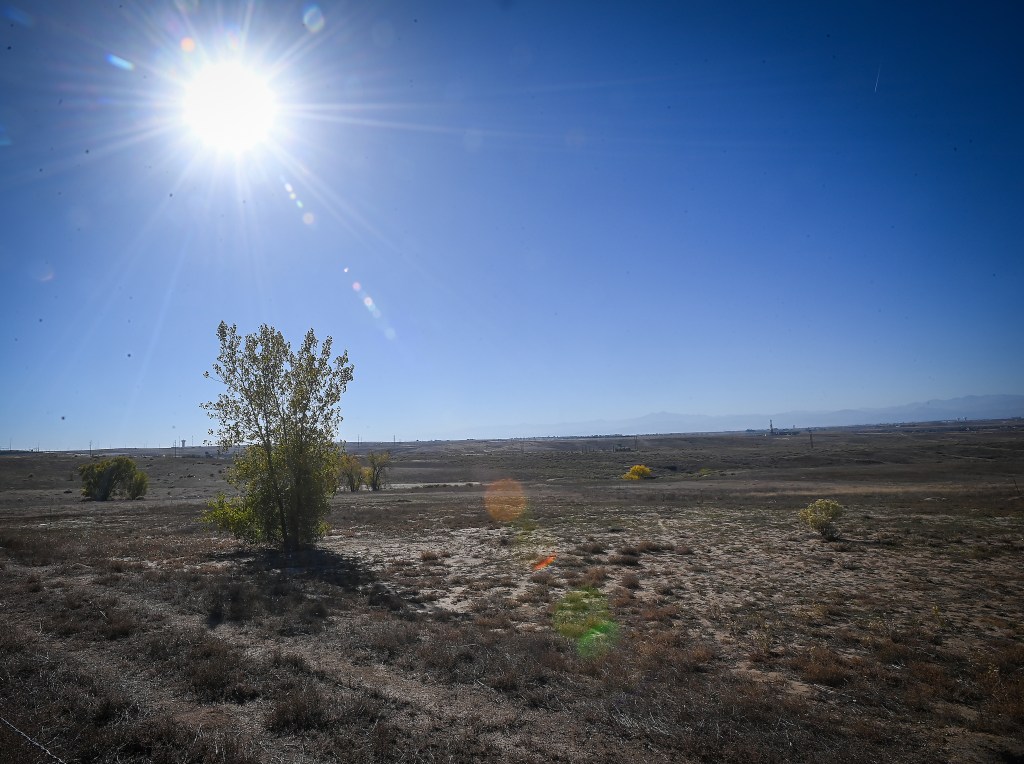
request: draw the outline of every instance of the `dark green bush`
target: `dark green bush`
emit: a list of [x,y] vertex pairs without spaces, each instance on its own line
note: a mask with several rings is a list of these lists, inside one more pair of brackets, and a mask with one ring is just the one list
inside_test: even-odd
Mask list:
[[79,466],[78,471],[83,481],[82,494],[91,500],[106,501],[119,492],[125,494],[132,499],[137,499],[144,496],[148,488],[148,477],[138,469],[134,461],[125,455],[90,463]]

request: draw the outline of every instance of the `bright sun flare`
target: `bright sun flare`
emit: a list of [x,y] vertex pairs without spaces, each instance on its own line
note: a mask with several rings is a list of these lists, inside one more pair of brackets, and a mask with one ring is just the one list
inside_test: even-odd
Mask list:
[[184,100],[184,121],[205,144],[218,150],[239,153],[251,148],[267,139],[277,110],[274,95],[265,82],[250,70],[235,62],[211,64],[201,70],[187,87]]

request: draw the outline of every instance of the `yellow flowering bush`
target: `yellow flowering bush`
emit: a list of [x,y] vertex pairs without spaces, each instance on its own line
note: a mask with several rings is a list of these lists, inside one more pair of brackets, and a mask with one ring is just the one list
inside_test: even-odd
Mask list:
[[629,480],[635,480],[648,479],[653,477],[651,469],[644,465],[634,465],[629,471],[622,476],[622,479]]

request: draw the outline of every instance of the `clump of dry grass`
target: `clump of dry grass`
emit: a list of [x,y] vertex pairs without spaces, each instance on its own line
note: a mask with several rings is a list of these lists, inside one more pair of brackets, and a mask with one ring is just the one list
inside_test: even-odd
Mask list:
[[845,683],[853,676],[847,664],[834,650],[824,646],[816,646],[790,660],[790,665],[801,674],[802,678],[809,683],[830,686],[839,686]]
[[543,586],[550,586],[554,581],[554,576],[550,570],[544,569],[532,573],[529,580],[533,583]]
[[310,730],[327,728],[332,721],[331,705],[316,685],[307,681],[296,685],[275,699],[274,703],[267,716],[265,722],[267,729],[275,732],[298,733]]
[[[620,550],[619,553],[611,556],[608,561],[610,565],[631,566],[636,566],[640,565],[640,561],[639,554],[634,554]],[[632,547],[625,547],[622,549],[635,549]]]
[[652,622],[660,622],[667,623],[672,621],[678,614],[678,608],[673,605],[653,605],[653,604],[641,609],[640,614],[640,618],[645,621]]
[[600,587],[608,578],[608,572],[606,568],[601,566],[597,566],[588,569],[579,580],[583,587]]
[[265,678],[259,666],[239,649],[199,629],[185,631],[153,632],[143,643],[143,654],[163,672],[175,677],[200,700],[244,702],[259,696]]

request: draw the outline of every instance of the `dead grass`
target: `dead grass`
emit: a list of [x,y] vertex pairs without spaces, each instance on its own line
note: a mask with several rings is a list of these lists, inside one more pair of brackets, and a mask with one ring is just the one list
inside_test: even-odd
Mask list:
[[[787,440],[735,436],[651,439],[649,464],[710,465],[700,481],[681,468],[636,492],[606,477],[620,473],[614,452],[560,450],[559,441],[539,442],[533,450],[421,451],[395,468],[408,470],[406,481],[460,486],[338,496],[331,534],[319,549],[287,557],[212,536],[194,522],[205,496],[186,474],[206,476],[221,466],[155,459],[147,465],[154,497],[172,489],[176,498],[100,509],[63,494],[72,465],[65,457],[38,455],[32,463],[0,457],[0,586],[6,624],[0,635],[0,714],[69,761],[261,761],[265,760],[352,761],[854,761],[1021,760],[1024,717],[1024,593],[1019,573],[1021,503],[1005,492],[1006,476],[1024,474],[1020,433],[815,433],[815,452]],[[848,508],[842,544],[812,543],[794,520],[797,509],[820,496],[839,496]],[[530,498],[530,523],[495,524],[483,507],[484,487],[464,483],[514,475]],[[594,592],[599,650],[585,628],[566,637],[555,629],[555,615],[568,594],[584,588]],[[0,726],[0,748],[27,762],[38,752]],[[538,555],[553,555],[550,566],[533,571]]]

